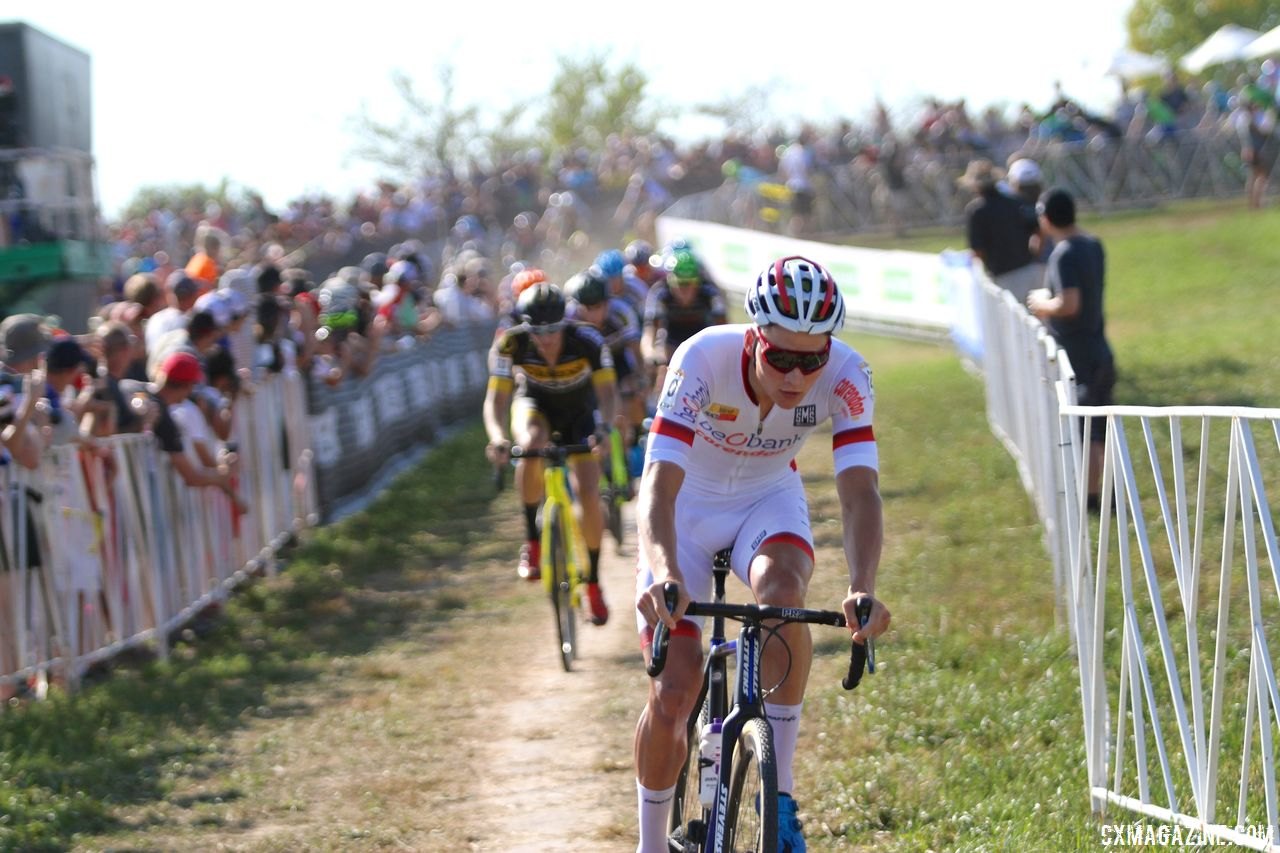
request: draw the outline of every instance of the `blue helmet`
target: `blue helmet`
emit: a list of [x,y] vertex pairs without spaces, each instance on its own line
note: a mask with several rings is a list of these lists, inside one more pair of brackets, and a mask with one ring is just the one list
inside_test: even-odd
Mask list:
[[601,271],[606,278],[613,278],[622,275],[626,263],[622,251],[615,249],[603,251],[597,258],[595,264]]

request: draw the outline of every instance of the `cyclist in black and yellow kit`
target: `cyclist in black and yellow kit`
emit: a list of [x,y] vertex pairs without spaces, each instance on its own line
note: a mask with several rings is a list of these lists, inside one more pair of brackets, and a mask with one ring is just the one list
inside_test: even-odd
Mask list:
[[[515,305],[522,322],[500,335],[490,352],[490,378],[484,404],[484,421],[489,440],[485,455],[496,464],[506,464],[512,440],[528,449],[544,449],[556,433],[561,444],[584,444],[603,435],[600,423],[611,424],[617,410],[615,373],[609,348],[594,327],[565,320],[566,301],[558,286],[542,281],[524,290]],[[571,482],[589,558],[587,591],[593,623],[604,624],[609,613],[599,586],[598,568],[603,522],[599,495],[600,467],[594,455],[577,455],[569,460]],[[539,578],[539,532],[536,513],[543,500],[542,460],[523,457],[516,462],[516,481],[524,507],[527,540],[521,550],[518,574],[532,581]]]

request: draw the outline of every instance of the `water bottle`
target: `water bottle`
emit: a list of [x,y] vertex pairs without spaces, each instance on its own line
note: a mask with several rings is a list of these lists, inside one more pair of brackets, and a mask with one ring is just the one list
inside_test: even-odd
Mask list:
[[718,781],[722,741],[722,724],[718,719],[703,727],[699,747],[701,759],[700,764],[701,769],[699,791],[699,802],[704,807],[711,807],[714,801]]

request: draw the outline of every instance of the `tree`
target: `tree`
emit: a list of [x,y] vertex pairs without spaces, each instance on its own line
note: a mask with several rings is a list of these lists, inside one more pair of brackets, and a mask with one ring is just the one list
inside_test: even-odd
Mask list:
[[1176,59],[1190,51],[1224,25],[1231,23],[1264,32],[1280,25],[1280,3],[1275,0],[1136,0],[1126,19],[1130,43],[1135,50]]
[[254,191],[243,188],[233,190],[230,181],[224,177],[215,187],[207,187],[203,184],[148,186],[139,188],[124,208],[120,216],[123,221],[144,217],[156,210],[166,209],[177,212],[191,208],[204,211],[210,202],[214,202],[224,209],[237,209]]
[[559,56],[559,69],[551,87],[541,128],[547,133],[551,147],[560,148],[582,145],[599,150],[610,133],[635,134],[652,132],[654,121],[645,111],[645,90],[649,82],[645,73],[632,63],[627,63],[615,72],[609,71],[604,56],[596,55],[580,60]]
[[451,168],[466,156],[468,145],[478,131],[478,108],[474,106],[461,107],[455,106],[454,68],[445,62],[436,68],[441,94],[438,104],[420,94],[408,74],[401,70],[393,71],[392,82],[407,112],[397,122],[385,122],[370,115],[366,104],[362,104],[360,114],[351,122],[358,141],[352,153],[357,158],[384,166],[403,179]]
[[724,122],[726,129],[748,136],[764,130],[771,114],[770,102],[780,85],[778,79],[772,79],[769,83],[749,85],[738,94],[726,96],[719,101],[700,104],[693,109],[696,113],[718,119]]

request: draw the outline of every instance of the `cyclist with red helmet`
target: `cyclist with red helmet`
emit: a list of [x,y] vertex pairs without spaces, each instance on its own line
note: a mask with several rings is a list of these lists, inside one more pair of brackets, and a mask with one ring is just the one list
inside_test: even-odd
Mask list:
[[[843,324],[845,308],[839,289],[823,267],[802,257],[786,257],[765,268],[745,298],[749,324],[716,326],[696,333],[675,350],[652,428],[636,512],[640,553],[637,581],[638,626],[646,639],[660,620],[672,631],[665,670],[652,682],[635,740],[641,853],[666,851],[670,806],[677,776],[686,756],[685,725],[701,684],[702,646],[698,621],[682,618],[690,600],[707,600],[711,592],[711,567],[714,553],[732,545],[732,569],[761,604],[803,608],[815,559],[804,486],[793,462],[806,438],[828,420],[832,423],[834,473],[841,509],[849,586],[841,605],[852,627],[859,625],[854,609],[862,598],[872,598],[871,619],[852,635],[860,643],[887,630],[891,614],[875,595],[883,529],[878,480],[878,456],[872,425],[874,399],[870,368],[857,352],[833,336]],[[776,686],[765,703],[777,756],[779,803],[779,850],[798,853],[806,848],[796,815],[792,767],[813,646],[807,626],[793,623],[780,629],[781,642],[765,644],[761,682]],[[668,581],[678,585],[678,604],[669,612],[662,592]]]
[[654,250],[650,244],[642,240],[634,240],[624,248],[624,258],[627,264],[625,271],[633,275],[651,288],[664,278],[665,274],[661,264],[654,265],[653,260]]
[[[560,288],[543,280],[525,288],[515,304],[523,322],[500,335],[489,352],[490,376],[482,414],[489,441],[485,454],[496,466],[507,463],[512,441],[527,449],[544,449],[556,434],[560,444],[583,444],[602,435],[596,416],[597,406],[604,423],[612,423],[616,407],[615,373],[609,348],[592,326],[565,320],[566,303]],[[598,569],[603,523],[599,493],[600,469],[594,456],[586,454],[569,457],[570,476],[589,557],[587,592],[593,623],[604,624],[609,614],[599,584]],[[517,571],[523,579],[539,579],[539,531],[536,515],[543,500],[542,459],[522,458],[517,461],[515,478],[524,508],[526,536]]]

